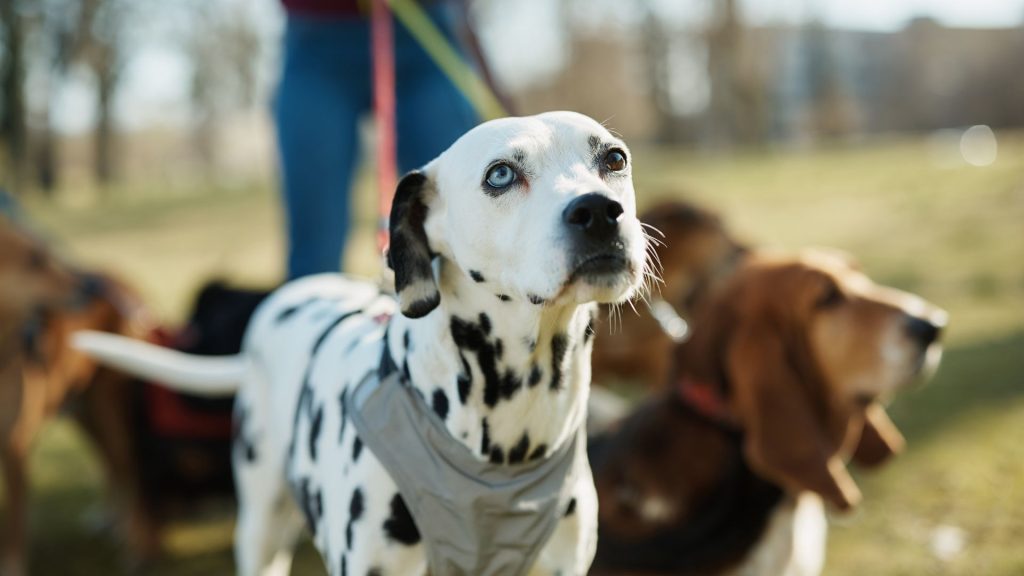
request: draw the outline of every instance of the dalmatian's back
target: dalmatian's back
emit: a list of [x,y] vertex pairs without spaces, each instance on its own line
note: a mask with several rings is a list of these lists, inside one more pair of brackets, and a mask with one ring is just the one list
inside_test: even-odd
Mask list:
[[[398,493],[397,487],[369,449],[365,449],[342,405],[343,394],[379,366],[388,319],[397,312],[395,300],[372,283],[331,273],[290,282],[274,293],[257,311],[245,339],[246,352],[253,364],[252,382],[240,390],[235,411],[240,420],[235,457],[238,468],[273,466],[291,497],[279,522],[304,525],[309,529],[331,574],[366,573],[375,568],[380,574],[424,574],[427,567],[418,531]],[[266,421],[267,429],[258,429]]]

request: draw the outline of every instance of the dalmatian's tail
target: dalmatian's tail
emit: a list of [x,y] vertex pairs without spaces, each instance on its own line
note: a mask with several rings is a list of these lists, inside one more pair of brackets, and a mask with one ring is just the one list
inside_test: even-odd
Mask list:
[[167,386],[178,391],[203,396],[229,396],[239,389],[248,370],[248,361],[244,355],[224,356],[201,356],[188,354],[119,335],[94,331],[79,331],[72,335],[72,347],[95,359],[102,364]]

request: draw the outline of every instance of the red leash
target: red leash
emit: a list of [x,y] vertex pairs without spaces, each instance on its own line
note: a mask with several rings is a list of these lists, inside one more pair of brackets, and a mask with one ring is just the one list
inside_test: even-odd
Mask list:
[[382,254],[387,249],[389,240],[388,223],[394,191],[397,183],[396,120],[393,24],[387,0],[372,0],[371,25],[371,44],[373,64],[373,91],[377,136],[376,152],[377,156],[377,176],[379,217],[377,235],[378,247]]

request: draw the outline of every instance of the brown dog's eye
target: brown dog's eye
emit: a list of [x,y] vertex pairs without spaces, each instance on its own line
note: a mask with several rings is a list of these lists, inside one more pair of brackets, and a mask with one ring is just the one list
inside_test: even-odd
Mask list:
[[816,308],[823,309],[832,308],[840,304],[845,301],[845,296],[840,290],[838,286],[834,283],[830,282],[816,302]]
[[30,269],[35,270],[40,270],[46,267],[46,257],[44,253],[38,250],[33,250],[29,252],[27,264]]
[[618,172],[623,170],[626,168],[627,162],[625,154],[621,150],[613,149],[606,154],[604,161],[605,168],[609,171],[614,172]]

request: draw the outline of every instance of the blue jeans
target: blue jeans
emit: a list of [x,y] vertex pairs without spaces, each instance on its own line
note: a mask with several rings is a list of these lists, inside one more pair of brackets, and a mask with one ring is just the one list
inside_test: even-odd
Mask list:
[[[369,19],[359,18],[324,18],[289,14],[284,41],[283,68],[274,109],[281,163],[283,194],[287,218],[289,279],[317,273],[338,271],[350,225],[350,192],[359,154],[358,127],[360,117],[372,111],[372,72]],[[394,24],[396,93],[397,157],[399,170],[403,172],[425,165],[479,121],[470,104],[400,24]],[[439,5],[428,10],[432,18],[453,44],[453,15],[449,6]]]

